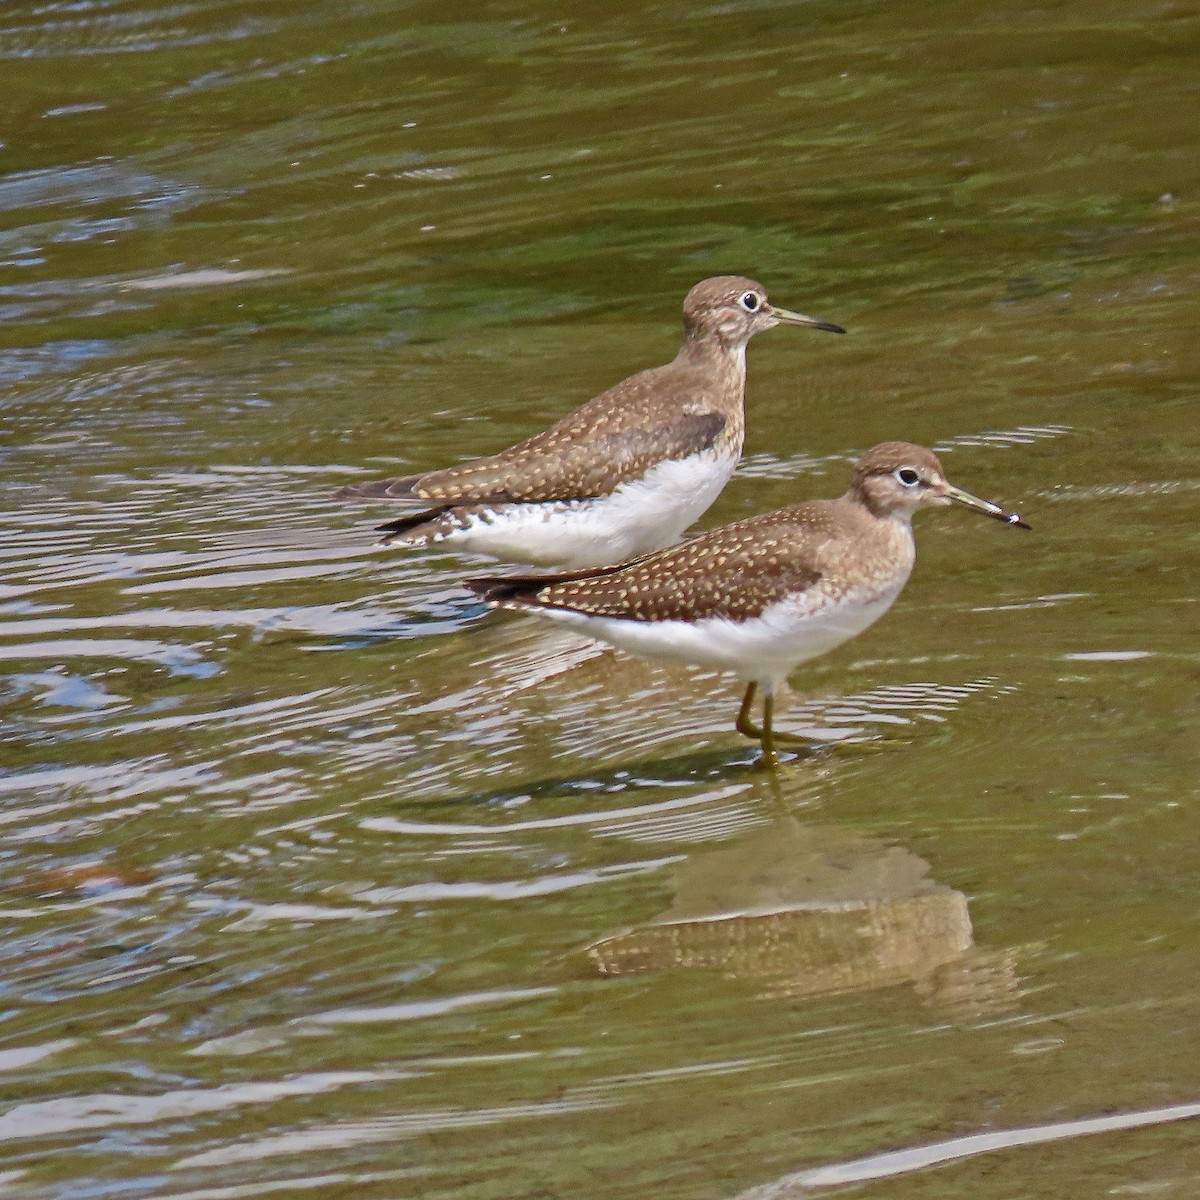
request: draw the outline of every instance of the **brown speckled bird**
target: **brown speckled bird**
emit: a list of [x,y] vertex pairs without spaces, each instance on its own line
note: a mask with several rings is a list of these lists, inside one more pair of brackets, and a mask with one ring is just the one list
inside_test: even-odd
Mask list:
[[[761,741],[764,763],[776,765],[775,744],[795,740],[773,732],[773,692],[795,666],[829,651],[863,631],[887,611],[909,578],[916,554],[910,518],[917,509],[956,502],[1002,522],[1028,528],[1020,517],[948,484],[938,458],[928,449],[900,441],[873,446],[856,464],[849,489],[839,498],[798,504],[722,527],[624,565],[562,575],[471,579],[465,585],[494,606],[534,613],[641,656],[731,672],[747,685],[736,725],[738,732]],[[764,689],[763,725],[753,725],[751,711],[757,688]]]
[[344,487],[338,497],[411,500],[426,507],[378,527],[387,542],[412,546],[439,543],[460,550],[533,565],[580,569],[619,562],[674,543],[719,495],[741,456],[744,431],[745,349],[753,334],[783,323],[842,333],[840,326],[773,306],[760,284],[742,276],[719,276],[695,284],[684,301],[684,340],[673,362],[637,373],[602,393],[547,430],[497,454],[426,473]]

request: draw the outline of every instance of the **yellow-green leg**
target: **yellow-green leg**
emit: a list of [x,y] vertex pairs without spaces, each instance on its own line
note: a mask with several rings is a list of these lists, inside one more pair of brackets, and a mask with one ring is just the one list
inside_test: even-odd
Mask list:
[[752,682],[747,687],[738,715],[735,727],[738,732],[745,736],[754,740],[761,740],[762,730],[752,723],[751,714],[753,703],[757,690],[757,684]]
[[775,749],[775,735],[773,729],[773,717],[774,699],[772,691],[766,691],[763,704],[763,723],[760,741],[762,748],[762,765],[767,768],[776,768],[779,764],[779,759]]
[[760,742],[763,751],[762,766],[777,767],[779,759],[774,746],[778,744],[812,749],[809,740],[797,735],[777,734],[773,728],[773,716],[774,702],[773,691],[766,691],[763,704],[763,723],[761,727],[754,724],[751,718],[752,707],[757,691],[757,684],[750,682],[744,695],[735,726],[736,730],[743,735]]

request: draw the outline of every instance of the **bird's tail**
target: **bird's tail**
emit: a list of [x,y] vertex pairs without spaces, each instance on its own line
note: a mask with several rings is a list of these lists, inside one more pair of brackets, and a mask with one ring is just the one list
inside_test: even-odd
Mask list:
[[346,485],[333,494],[335,499],[415,499],[414,486],[422,478],[421,474]]
[[497,576],[475,577],[462,581],[462,585],[488,603],[504,607],[541,607],[541,602],[536,598],[543,589],[552,585],[606,576],[620,569],[625,563],[611,566],[559,573],[548,573],[514,576]]
[[451,507],[439,507],[408,514],[375,527],[375,531],[384,535],[379,544],[386,545],[398,542],[403,545],[416,546],[428,544],[440,540],[463,525],[461,519]]

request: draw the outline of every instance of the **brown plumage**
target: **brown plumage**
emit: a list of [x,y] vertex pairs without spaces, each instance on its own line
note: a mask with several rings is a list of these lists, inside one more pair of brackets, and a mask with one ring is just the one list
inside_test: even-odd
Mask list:
[[[377,527],[389,539],[444,516],[443,527],[449,532],[482,505],[489,509],[512,503],[542,502],[609,495],[621,482],[642,477],[650,465],[665,459],[682,458],[719,445],[728,420],[717,412],[684,415],[672,428],[662,425],[606,433],[589,442],[560,433],[562,423],[501,455],[422,475],[387,481],[389,491],[372,494],[431,501],[446,500],[448,504],[393,520]],[[509,454],[512,461],[496,462]],[[560,439],[556,447],[551,435]]]
[[873,480],[908,465],[941,476],[941,464],[932,452],[906,443],[884,443],[869,450],[855,467],[848,493],[837,499],[804,502],[735,522],[618,567],[550,576],[499,577],[467,580],[466,586],[499,607],[567,610],[587,615],[642,621],[698,620],[716,616],[741,621],[756,617],[773,603],[817,587],[842,591],[880,581],[912,559],[902,552],[911,538],[907,528],[880,521],[872,509]]
[[[828,651],[867,627],[887,610],[908,578],[916,554],[910,519],[917,509],[956,502],[990,517],[1026,527],[1020,518],[949,484],[935,454],[910,443],[890,442],[873,447],[856,463],[848,491],[837,499],[805,502],[731,524],[620,566],[558,574],[471,579],[464,585],[494,606],[530,612],[555,620],[637,654],[737,673],[749,685],[736,728],[762,741],[766,759],[772,759],[771,693],[793,666]],[[766,690],[763,729],[749,721],[750,706],[758,686]]]
[[740,391],[737,378],[724,378],[724,372],[692,368],[671,373],[670,380],[681,396],[689,397],[697,412],[674,412],[655,392],[655,385],[667,368],[655,368],[637,375],[598,397],[551,428],[499,454],[431,472],[342,488],[337,497],[408,499],[449,504],[557,501],[609,495],[621,483],[642,476],[649,466],[664,459],[684,457],[741,437],[741,422],[729,411],[730,392]]
[[819,530],[829,529],[835,502],[825,501],[755,516],[701,535],[628,564],[605,569],[548,576],[502,577],[467,580],[465,585],[491,604],[507,608],[567,610],[590,616],[616,617],[634,621],[698,620],[712,616],[740,620],[756,616],[782,596],[803,591],[819,582],[822,575],[806,545]]
[[[843,333],[839,326],[771,306],[761,285],[742,276],[722,276],[702,281],[690,290],[684,304],[684,338],[676,358],[666,365],[641,371],[595,397],[545,431],[496,454],[436,470],[345,487],[336,494],[341,498],[411,500],[430,507],[379,526],[380,531],[407,544],[448,539],[458,531],[464,548],[529,562],[546,561],[536,546],[537,529],[529,533],[529,554],[516,559],[509,546],[496,550],[475,517],[490,523],[504,505],[559,505],[565,522],[576,515],[560,506],[604,499],[641,480],[660,463],[693,459],[720,486],[740,457],[744,431],[745,345],[756,332],[785,322]],[[656,536],[652,497],[647,496],[648,518],[641,530],[642,550],[675,541],[680,532],[665,518],[660,536]],[[614,549],[637,542],[614,535]],[[633,513],[617,516],[617,523],[629,523]]]

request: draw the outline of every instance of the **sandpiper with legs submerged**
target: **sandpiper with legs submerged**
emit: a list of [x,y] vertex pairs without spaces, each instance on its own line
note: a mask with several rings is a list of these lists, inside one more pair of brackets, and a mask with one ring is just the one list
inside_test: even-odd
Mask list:
[[[733,673],[747,686],[736,723],[737,731],[760,742],[764,764],[777,764],[776,745],[803,741],[773,731],[773,693],[794,667],[829,651],[865,630],[888,610],[909,577],[916,553],[910,518],[920,508],[956,503],[997,520],[1029,529],[1019,516],[950,485],[934,452],[909,443],[891,442],[872,447],[855,465],[849,490],[840,498],[802,503],[727,525],[621,566],[565,574],[468,580],[465,585],[494,606],[528,612],[559,623],[637,655]],[[758,688],[764,692],[762,725],[753,724],[752,707]]]
[[684,338],[676,358],[666,365],[641,371],[602,393],[547,430],[497,454],[429,472],[344,487],[338,497],[413,501],[425,507],[378,527],[388,543],[413,546],[439,543],[457,550],[530,565],[580,569],[616,563],[670,545],[712,504],[733,472],[743,450],[745,354],[748,341],[760,331],[784,324],[842,333],[841,326],[772,306],[762,285],[742,276],[721,276],[704,280],[691,289],[684,302]]

